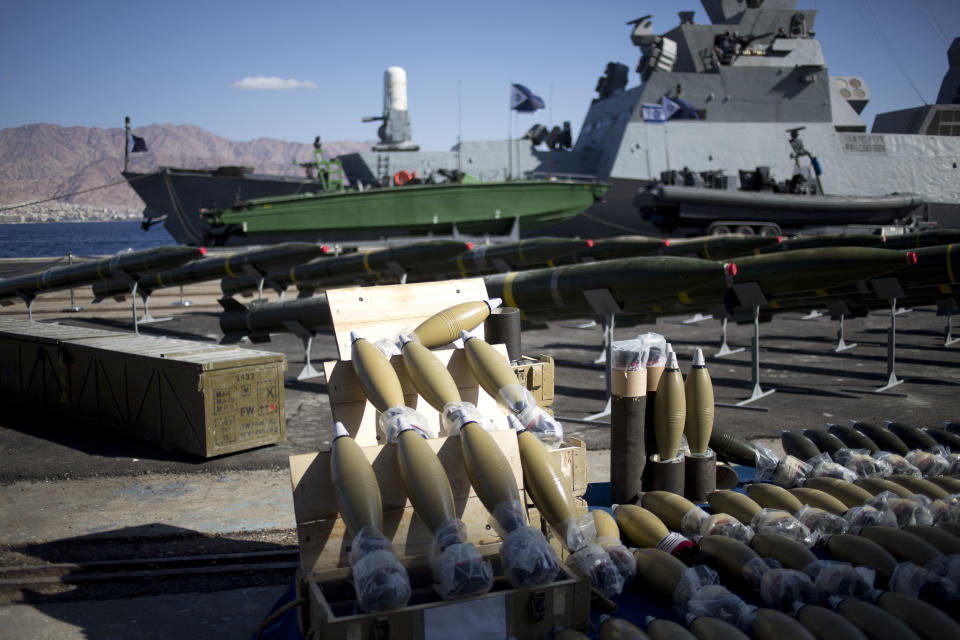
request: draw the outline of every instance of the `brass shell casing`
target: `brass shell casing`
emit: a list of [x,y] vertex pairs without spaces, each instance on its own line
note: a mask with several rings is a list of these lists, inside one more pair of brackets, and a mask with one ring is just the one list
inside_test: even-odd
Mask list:
[[396,373],[386,356],[375,346],[365,339],[360,338],[352,342],[351,349],[351,359],[361,388],[368,399],[377,410],[382,412],[392,407],[403,406],[404,400],[402,389]]
[[661,461],[676,458],[686,422],[686,403],[683,379],[679,368],[665,369],[658,384],[654,410],[655,412],[654,421],[658,453]]
[[754,483],[746,486],[746,492],[748,496],[764,508],[780,509],[788,512],[793,515],[802,508],[803,504],[798,498],[785,489],[777,485],[770,483]]
[[864,566],[874,570],[884,585],[890,577],[898,562],[892,554],[874,541],[854,534],[840,534],[832,536],[827,542],[827,549],[833,557],[855,565]]
[[331,483],[334,489],[335,498],[342,517],[351,535],[355,535],[365,526],[372,526],[379,531],[383,530],[381,493],[372,466],[354,439],[348,436],[335,438],[331,446],[330,463]]
[[612,538],[620,541],[620,529],[615,519],[606,511],[602,509],[595,509],[591,512],[593,516],[596,530],[598,537]]
[[471,338],[465,341],[464,349],[470,368],[484,390],[492,397],[498,398],[500,389],[518,382],[516,375],[505,358],[486,342],[478,338]]
[[864,489],[852,483],[838,478],[824,477],[809,478],[804,484],[804,487],[824,491],[839,500],[849,508],[861,506],[873,496]]
[[683,517],[697,505],[681,496],[667,491],[656,490],[643,493],[642,506],[650,511],[655,515],[672,531],[681,531]]
[[821,509],[834,515],[841,516],[849,509],[844,503],[833,496],[823,491],[806,487],[792,488],[788,491],[803,503],[813,507]]
[[414,386],[422,397],[433,407],[440,412],[447,403],[459,402],[461,398],[456,384],[448,370],[442,363],[428,348],[416,342],[411,341],[404,344],[401,350],[404,366]]
[[[518,433],[518,443],[525,482],[525,487],[533,502],[549,524],[564,535],[563,525],[566,521],[575,517],[575,510],[572,496],[567,489],[560,471],[556,467],[544,444],[532,433],[525,431]],[[474,338],[468,342],[475,342]]]
[[448,477],[437,456],[424,439],[415,430],[405,430],[400,433],[397,439],[396,452],[401,479],[405,491],[417,514],[431,531],[435,532],[440,525],[456,516],[454,500]]
[[756,502],[746,495],[730,490],[717,490],[708,495],[708,501],[714,513],[727,513],[745,524],[749,525],[754,515],[763,508]]
[[469,331],[481,324],[490,314],[490,308],[485,301],[473,301],[458,304],[443,310],[426,319],[416,327],[410,337],[429,349],[446,345],[460,337],[462,330]]
[[686,416],[684,430],[691,452],[701,454],[705,453],[708,447],[713,428],[714,418],[714,395],[712,382],[708,371],[705,366],[694,366],[689,370],[685,383]]
[[643,548],[655,548],[660,541],[664,539],[670,532],[666,525],[650,511],[636,505],[625,504],[617,506],[614,510],[615,517],[626,538],[631,544]]
[[756,610],[751,629],[755,640],[814,640],[814,636],[798,621],[782,612],[767,608],[761,608]]
[[472,485],[482,503],[491,514],[495,514],[496,506],[505,502],[520,501],[519,491],[514,474],[506,458],[489,433],[480,424],[470,423],[461,428],[460,443],[465,466]]
[[757,534],[751,540],[751,547],[762,557],[768,557],[777,560],[784,568],[802,570],[818,558],[804,545],[788,537],[777,534]]

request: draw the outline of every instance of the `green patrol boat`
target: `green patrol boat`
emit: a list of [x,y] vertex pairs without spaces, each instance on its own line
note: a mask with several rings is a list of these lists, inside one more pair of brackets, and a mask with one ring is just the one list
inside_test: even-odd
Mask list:
[[563,221],[584,211],[603,197],[610,185],[596,182],[543,179],[479,182],[465,175],[449,182],[412,184],[353,191],[338,190],[254,199],[212,212],[203,212],[215,233],[242,236],[247,243],[272,243],[292,237],[339,244],[393,242],[431,237],[477,238],[519,238],[519,233],[544,225]]

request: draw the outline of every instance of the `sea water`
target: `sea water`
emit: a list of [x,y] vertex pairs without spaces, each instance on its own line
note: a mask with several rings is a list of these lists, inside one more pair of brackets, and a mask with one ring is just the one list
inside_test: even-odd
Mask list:
[[78,257],[111,255],[129,249],[136,250],[177,243],[161,225],[153,226],[147,232],[142,229],[139,220],[122,221],[0,224],[0,258],[50,257],[54,258],[63,257],[70,253]]

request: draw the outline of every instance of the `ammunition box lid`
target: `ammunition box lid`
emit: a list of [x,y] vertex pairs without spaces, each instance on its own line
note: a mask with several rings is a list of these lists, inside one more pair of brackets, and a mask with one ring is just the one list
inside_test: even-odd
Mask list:
[[126,335],[121,333],[91,328],[4,318],[0,320],[0,338],[8,338],[34,342],[58,343],[79,338],[94,338],[98,339],[113,338]]
[[216,351],[230,350],[236,348],[222,346],[215,343],[186,340],[162,337],[115,333],[112,340],[107,345],[101,340],[91,340],[83,337],[69,340],[71,346],[80,349],[87,348],[102,349],[146,357],[172,358],[182,354],[192,354]]

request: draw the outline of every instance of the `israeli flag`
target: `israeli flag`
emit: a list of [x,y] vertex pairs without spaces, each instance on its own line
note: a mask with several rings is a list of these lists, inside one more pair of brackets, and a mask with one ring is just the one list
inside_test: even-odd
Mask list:
[[664,109],[666,113],[666,118],[664,118],[668,120],[671,118],[681,109],[681,105],[677,102],[664,95],[661,100],[661,105]]
[[659,104],[642,104],[642,112],[643,120],[647,122],[665,122],[668,118],[667,112],[663,105]]
[[535,95],[526,87],[515,83],[511,85],[510,106],[511,109],[519,112],[535,112],[544,108],[545,104],[540,97]]

